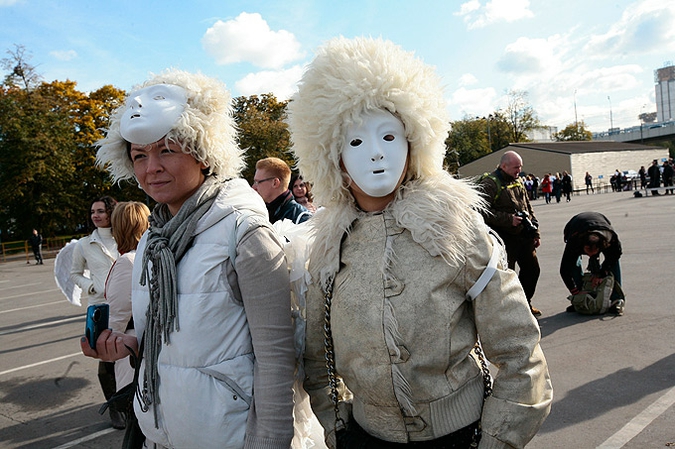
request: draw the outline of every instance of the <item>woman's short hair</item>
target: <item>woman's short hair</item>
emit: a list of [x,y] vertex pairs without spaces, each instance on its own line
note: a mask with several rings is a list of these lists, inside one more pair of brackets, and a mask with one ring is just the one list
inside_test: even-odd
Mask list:
[[116,205],[111,218],[112,234],[115,239],[119,253],[122,254],[136,249],[139,241],[144,232],[148,229],[149,225],[148,218],[150,214],[149,208],[144,204],[140,202],[121,202]]

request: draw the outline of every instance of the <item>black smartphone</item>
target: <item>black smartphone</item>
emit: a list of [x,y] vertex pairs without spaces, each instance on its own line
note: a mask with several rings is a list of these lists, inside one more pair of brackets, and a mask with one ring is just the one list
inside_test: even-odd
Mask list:
[[85,333],[86,336],[92,349],[96,349],[96,342],[102,331],[108,328],[109,314],[109,304],[97,304],[88,306],[87,311]]

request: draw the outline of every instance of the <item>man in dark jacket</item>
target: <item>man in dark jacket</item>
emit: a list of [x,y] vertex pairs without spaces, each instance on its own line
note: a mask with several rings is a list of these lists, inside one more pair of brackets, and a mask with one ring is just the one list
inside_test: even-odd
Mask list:
[[479,186],[482,190],[488,203],[488,210],[484,215],[485,222],[496,231],[505,243],[509,268],[514,269],[517,262],[519,269],[519,278],[532,312],[536,316],[541,315],[541,311],[531,305],[531,299],[534,295],[540,272],[540,268],[535,249],[540,246],[540,235],[538,229],[538,223],[528,198],[527,192],[519,175],[522,170],[522,158],[515,151],[508,151],[503,154],[498,167],[494,172],[484,175],[480,181]]
[[[619,260],[622,254],[622,248],[619,239],[610,222],[603,214],[596,212],[582,212],[571,219],[564,228],[564,240],[566,244],[560,266],[560,274],[564,283],[572,295],[583,293],[583,282],[582,255],[589,256],[588,270],[592,276],[592,282],[594,286],[598,286],[607,275],[613,274],[615,284],[621,285],[621,274]],[[622,316],[625,301],[625,297],[619,297],[620,288],[614,290],[610,299],[614,305],[608,311]],[[574,311],[574,306],[569,306],[567,311]],[[600,254],[603,255],[604,260],[600,264]]]
[[[658,161],[655,159],[652,163],[647,172],[649,179],[649,183],[648,187],[660,187],[661,176],[660,169],[658,165]],[[659,195],[658,191],[653,190],[651,195]]]
[[36,260],[36,264],[43,264],[43,260],[41,248],[43,240],[43,238],[36,229],[33,229],[32,234],[29,238],[29,242],[33,251]]
[[[663,161],[663,170],[662,174],[663,182],[664,187],[669,187],[673,186],[673,179],[675,175],[675,171],[672,165],[667,161]],[[668,189],[664,192],[667,194],[673,194],[673,189]]]
[[306,221],[311,217],[311,213],[304,207],[295,201],[292,193],[288,188],[291,175],[291,170],[287,163],[279,158],[271,157],[259,160],[256,164],[256,171],[254,175],[253,189],[257,191],[266,204],[268,210],[270,223],[273,223],[279,220],[288,219],[297,224]]

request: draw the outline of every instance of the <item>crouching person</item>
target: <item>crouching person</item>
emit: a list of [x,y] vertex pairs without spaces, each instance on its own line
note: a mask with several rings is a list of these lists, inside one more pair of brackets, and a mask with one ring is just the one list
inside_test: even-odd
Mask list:
[[[603,214],[596,212],[582,212],[571,219],[564,228],[564,239],[566,243],[560,266],[560,274],[571,295],[567,298],[573,303],[567,308],[568,312],[577,312],[585,314],[601,314],[607,312],[619,315],[624,314],[625,297],[621,284],[621,273],[619,260],[622,254],[621,243],[609,220]],[[582,266],[582,259],[584,255],[589,257],[586,274]],[[600,263],[600,255],[604,257]]]

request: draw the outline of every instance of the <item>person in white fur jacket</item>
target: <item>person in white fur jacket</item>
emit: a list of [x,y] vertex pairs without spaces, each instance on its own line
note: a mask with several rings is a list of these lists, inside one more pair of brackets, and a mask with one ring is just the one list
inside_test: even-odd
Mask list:
[[[478,211],[485,207],[474,185],[452,178],[442,167],[449,122],[439,81],[432,68],[387,40],[367,38],[335,38],[319,48],[289,105],[289,123],[299,170],[312,185],[316,201],[324,206],[309,223],[314,239],[309,258],[310,285],[307,294],[307,320],[304,386],[310,396],[313,409],[324,429],[327,446],[341,448],[522,448],[534,436],[551,409],[552,389],[545,359],[539,344],[540,332],[515,273],[507,267],[503,245],[488,229]],[[479,337],[486,357],[497,370],[492,386],[481,364],[474,347]]]

